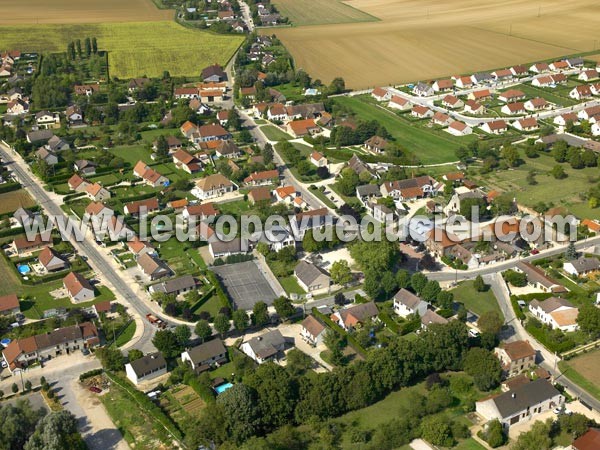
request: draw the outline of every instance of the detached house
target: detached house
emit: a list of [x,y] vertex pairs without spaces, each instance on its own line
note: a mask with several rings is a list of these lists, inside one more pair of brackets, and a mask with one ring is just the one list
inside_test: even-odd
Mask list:
[[231,134],[220,125],[216,124],[209,125],[203,125],[198,128],[198,137],[199,142],[203,142],[219,140],[226,140],[231,138]]
[[514,269],[527,275],[528,284],[532,287],[540,290],[544,292],[561,293],[567,292],[567,289],[552,278],[548,277],[542,269],[528,262],[519,262]]
[[583,99],[592,97],[592,93],[591,89],[589,85],[579,85],[572,89],[569,93],[569,97],[577,100],[581,100]]
[[480,115],[485,113],[486,109],[483,105],[478,102],[474,100],[468,100],[465,104],[465,112],[476,115]]
[[490,121],[485,123],[481,128],[484,132],[491,134],[502,134],[508,130],[508,124],[503,120],[496,120]]
[[73,302],[83,302],[92,300],[96,296],[94,288],[88,280],[78,273],[72,272],[63,278],[63,285]]
[[600,262],[597,258],[593,257],[580,257],[580,258],[563,263],[563,269],[568,273],[575,276],[585,276],[591,273],[596,272],[600,270]]
[[448,323],[448,320],[432,310],[428,309],[421,317],[421,329],[427,329],[431,324],[438,325],[443,325]]
[[329,274],[323,269],[311,263],[301,260],[296,266],[294,270],[294,275],[301,287],[307,292],[317,291],[329,288],[331,281]]
[[358,328],[373,320],[377,320],[379,312],[375,303],[372,301],[370,302],[356,305],[338,311],[331,315],[331,319],[346,331]]
[[463,136],[468,135],[472,133],[472,128],[465,124],[465,123],[458,121],[453,121],[445,130],[445,131],[455,136]]
[[111,196],[110,192],[97,182],[93,184],[88,184],[84,189],[85,192],[88,198],[95,202],[102,202],[110,198]]
[[413,314],[417,314],[422,317],[426,312],[428,308],[428,303],[406,289],[402,288],[394,295],[393,302],[393,308],[395,313],[402,317],[406,317]]
[[306,317],[302,323],[301,334],[302,338],[311,345],[315,347],[323,342],[323,339],[326,333],[326,328],[316,317],[311,314]]
[[414,117],[420,118],[421,119],[428,118],[432,117],[434,113],[428,108],[424,106],[419,105],[415,105],[411,110],[411,115]]
[[0,297],[0,315],[5,316],[9,315],[13,315],[21,312],[20,308],[20,304],[18,298],[16,294],[10,294],[5,296]]
[[41,111],[35,114],[35,120],[38,128],[43,129],[51,129],[60,127],[60,116],[57,112]]
[[215,149],[215,156],[220,158],[222,157],[231,159],[235,158],[239,158],[242,154],[241,149],[231,140],[220,140],[218,144]]
[[507,103],[523,100],[526,97],[524,92],[520,91],[521,90],[510,89],[498,95],[498,100],[502,102]]
[[163,356],[160,352],[156,352],[144,356],[125,365],[126,376],[133,384],[137,385],[141,382],[153,379],[167,373],[167,363]]
[[128,203],[124,206],[124,212],[126,215],[141,216],[159,211],[160,207],[159,208],[158,198],[155,197],[144,200],[136,201]]
[[227,193],[232,192],[236,189],[236,185],[221,174],[216,173],[196,181],[195,186],[191,192],[194,196],[201,200],[204,200],[222,196]]
[[444,97],[442,101],[442,105],[447,108],[456,109],[460,108],[464,106],[464,102],[457,97],[453,95],[448,95]]
[[151,294],[156,293],[163,293],[169,295],[173,295],[178,296],[195,290],[197,286],[194,277],[190,275],[186,275],[159,283],[150,286],[148,290]]
[[138,257],[137,261],[137,265],[142,271],[151,281],[159,279],[166,276],[171,275],[172,272],[166,263],[165,263],[157,257],[148,253],[145,253]]
[[310,163],[317,167],[327,167],[328,165],[328,161],[326,157],[321,153],[316,151],[313,151],[310,156]]
[[386,139],[379,136],[373,136],[364,142],[363,147],[367,150],[378,154],[383,153],[388,145],[388,141]]
[[445,79],[441,80],[438,80],[433,83],[432,88],[434,92],[443,92],[452,90],[454,87],[454,81],[451,79]]
[[302,120],[296,120],[288,122],[287,127],[287,132],[293,136],[297,138],[318,134],[322,129],[316,124],[314,119],[304,119]]
[[504,342],[493,351],[500,361],[503,369],[508,377],[512,377],[535,366],[536,352],[535,350],[528,341],[516,341],[512,342]]
[[452,123],[453,119],[449,116],[448,115],[438,111],[439,112],[435,112],[432,118],[432,122],[435,124],[440,126],[445,127]]
[[380,102],[386,101],[390,100],[391,96],[391,94],[387,89],[380,87],[376,88],[371,91],[371,96],[376,100]]
[[270,360],[276,359],[283,354],[288,342],[279,330],[275,329],[259,336],[256,336],[242,344],[240,348],[245,354],[258,363],[261,364]]
[[411,104],[408,99],[395,95],[393,96],[392,96],[387,106],[389,108],[398,110],[403,111],[410,109],[411,105]]
[[53,152],[48,150],[44,147],[40,147],[35,153],[38,160],[43,161],[49,166],[53,166],[57,164],[58,162],[58,156]]
[[147,253],[152,255],[156,255],[156,250],[149,242],[140,240],[137,236],[135,236],[128,240],[126,244],[127,248],[136,258],[142,255]]
[[425,97],[430,96],[434,94],[434,91],[431,85],[427,84],[428,83],[419,82],[414,87],[412,91],[413,94],[419,97]]
[[513,122],[513,127],[521,131],[527,132],[537,130],[539,127],[537,119],[534,117],[530,117],[521,119]]
[[533,315],[543,323],[549,326],[553,329],[558,329],[564,332],[576,331],[578,328],[577,319],[579,310],[575,307],[567,300],[556,297],[551,297],[543,301],[534,300],[530,302],[529,309]]
[[244,184],[248,186],[256,186],[274,184],[278,184],[279,180],[279,173],[277,169],[258,172],[254,172],[244,179]]
[[80,107],[77,105],[72,105],[66,108],[65,114],[70,126],[78,126],[83,124],[83,114]]
[[548,105],[548,103],[545,99],[538,97],[532,99],[525,102],[524,105],[526,110],[529,111],[537,111],[545,109]]
[[177,168],[181,169],[190,174],[192,174],[200,171],[202,167],[200,161],[190,154],[184,150],[178,149],[172,156],[173,162]]
[[43,267],[46,272],[51,272],[58,271],[66,269],[69,265],[67,261],[62,258],[56,251],[49,247],[45,247],[38,255],[38,260]]
[[220,65],[214,64],[203,69],[201,73],[202,78],[204,82],[218,82],[227,81],[227,74]]
[[143,162],[144,161],[138,161],[134,168],[133,172],[134,176],[140,178],[148,185],[154,187],[163,186],[169,184],[169,180]]
[[181,360],[185,363],[187,362],[196,373],[201,373],[215,366],[218,366],[227,362],[228,358],[227,350],[223,343],[220,339],[212,339],[212,340],[186,350],[181,355]]

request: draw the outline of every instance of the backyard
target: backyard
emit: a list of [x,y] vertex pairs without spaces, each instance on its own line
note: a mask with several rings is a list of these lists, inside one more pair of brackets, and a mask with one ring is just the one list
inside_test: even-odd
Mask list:
[[466,308],[479,316],[488,311],[495,311],[499,313],[502,318],[503,315],[497,301],[491,289],[484,292],[478,292],[473,285],[473,281],[463,281],[455,288],[450,291],[454,294],[454,301],[464,304]]

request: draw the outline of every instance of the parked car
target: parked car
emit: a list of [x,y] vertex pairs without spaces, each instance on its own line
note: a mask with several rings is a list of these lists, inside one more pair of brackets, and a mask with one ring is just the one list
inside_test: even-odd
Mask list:
[[89,390],[92,392],[97,393],[101,393],[102,391],[103,390],[95,386],[91,386],[90,388],[89,386]]

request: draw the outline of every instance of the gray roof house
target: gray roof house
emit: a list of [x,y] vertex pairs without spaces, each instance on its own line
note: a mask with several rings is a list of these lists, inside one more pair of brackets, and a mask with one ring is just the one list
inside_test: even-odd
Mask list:
[[160,293],[180,295],[180,294],[188,292],[196,288],[196,282],[193,276],[189,275],[184,276],[172,279],[150,286],[148,290],[151,294],[160,292]]
[[133,382],[136,385],[143,381],[152,379],[167,373],[167,363],[163,356],[160,352],[155,352],[142,357],[125,365],[126,374],[129,380]]
[[171,271],[167,264],[155,256],[145,253],[137,258],[137,263],[138,267],[142,270],[144,274],[148,276],[151,280],[155,280],[171,274]]
[[303,289],[308,292],[328,288],[331,280],[329,274],[324,270],[306,261],[300,261],[294,269],[294,275]]
[[393,304],[394,311],[399,315],[403,317],[416,313],[422,316],[427,312],[428,307],[428,303],[424,301],[419,297],[406,289],[402,288],[394,295]]
[[487,398],[476,402],[476,411],[480,415],[487,421],[498,419],[506,429],[512,425],[530,420],[539,414],[560,406],[564,403],[564,398],[557,389],[545,379],[540,378],[534,381],[519,386],[502,394]]
[[382,196],[379,186],[375,184],[368,184],[364,185],[356,187],[356,195],[363,205],[366,205],[367,201],[374,198],[378,198]]
[[227,361],[227,350],[223,343],[220,339],[214,339],[202,344],[186,350],[181,355],[182,362],[189,362],[192,368],[197,372],[201,372],[207,370],[212,366],[224,363]]
[[283,336],[279,330],[276,329],[262,335],[254,337],[241,345],[241,350],[251,358],[260,364],[267,361],[275,358],[285,350],[288,340]]
[[37,158],[44,161],[50,166],[56,165],[58,162],[58,158],[57,156],[54,152],[49,150],[44,147],[40,147],[35,153]]
[[579,276],[585,275],[592,272],[600,270],[600,262],[597,258],[591,257],[582,257],[577,259],[567,262],[563,264],[563,269],[568,273],[572,275]]

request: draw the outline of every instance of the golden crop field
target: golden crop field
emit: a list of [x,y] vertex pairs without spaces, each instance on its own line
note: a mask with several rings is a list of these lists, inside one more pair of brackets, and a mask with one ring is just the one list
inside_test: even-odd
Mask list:
[[33,26],[29,25],[8,26],[0,28],[0,49],[18,49],[22,51],[53,52],[65,52],[69,42],[75,39],[84,39],[88,37],[97,37],[99,50],[108,50],[110,75],[113,77],[126,78],[141,76],[159,77],[167,69],[173,76],[198,75],[202,68],[213,63],[226,64],[242,42],[244,36],[222,35],[183,27],[172,21],[142,22],[59,25],[50,24]]
[[339,0],[276,0],[275,3],[279,11],[283,16],[293,18],[293,24],[297,26],[306,25],[333,24],[358,22],[377,21],[379,19],[351,6],[346,2]]
[[98,23],[102,22],[153,21],[168,20],[174,18],[174,10],[160,10],[149,0],[1,0],[0,5],[0,25],[21,24],[68,23]]
[[342,76],[351,88],[361,88],[428,79],[551,58],[600,48],[600,38],[596,37],[600,22],[600,4],[593,0],[543,0],[539,2],[516,0],[489,3],[472,0],[456,0],[452,2],[442,2],[438,0],[351,0],[347,4],[381,19],[376,22],[282,28],[275,32],[295,57],[296,67],[306,69],[313,77],[328,81],[337,76]]

